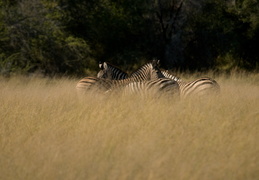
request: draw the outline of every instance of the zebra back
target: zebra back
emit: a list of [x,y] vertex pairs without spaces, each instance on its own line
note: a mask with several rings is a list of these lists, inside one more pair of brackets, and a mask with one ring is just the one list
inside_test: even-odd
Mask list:
[[85,93],[90,91],[95,92],[104,92],[111,88],[112,84],[110,80],[98,78],[96,77],[85,77],[78,82],[76,86],[77,91],[81,93]]
[[206,77],[202,78],[200,78],[193,81],[187,82],[181,82],[183,81],[178,82],[179,84],[182,97],[185,98],[192,96],[199,96],[197,97],[212,95],[216,95],[220,93],[220,87],[218,83],[213,79]]
[[101,70],[98,72],[97,77],[100,78],[108,79],[113,80],[117,80],[124,79],[128,78],[128,74],[117,67],[109,63],[105,62],[99,62],[99,66]]
[[127,95],[136,94],[138,94],[144,97],[151,95],[151,97],[156,97],[165,96],[171,98],[180,97],[180,93],[179,86],[177,82],[168,78],[158,78],[160,79],[156,79],[148,81],[134,82],[130,83],[126,86],[125,87],[123,93]]
[[178,85],[179,83],[180,93],[182,98],[186,98],[192,96],[203,96],[208,95],[219,94],[220,92],[220,87],[218,83],[213,79],[206,77],[197,79],[192,81],[186,82],[183,81],[179,78],[165,71],[162,71],[162,74],[167,78],[177,81]]

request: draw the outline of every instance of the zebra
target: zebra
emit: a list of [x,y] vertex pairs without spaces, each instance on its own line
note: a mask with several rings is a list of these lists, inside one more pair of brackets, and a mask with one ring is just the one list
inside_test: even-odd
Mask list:
[[[129,78],[134,79],[134,82],[136,82],[140,80],[142,81],[145,80],[150,80],[154,79],[163,78],[164,76],[160,70],[158,66],[159,66],[160,62],[160,60],[153,60],[152,62],[145,65],[144,65],[136,71],[131,74]],[[148,74],[152,73],[151,74],[151,75]]]
[[[148,81],[132,82],[124,87],[124,94],[131,94],[139,92],[139,93],[143,95],[146,94],[150,94],[152,90],[152,92],[157,95],[162,93],[165,94],[169,94],[175,96],[179,96],[179,86],[175,81],[178,79],[154,79],[156,80]],[[97,77],[108,79],[116,80],[117,79],[124,79],[123,76],[127,76],[128,74],[116,67],[112,65],[105,62],[103,63],[99,63],[99,66],[101,69],[98,74]],[[140,77],[143,75],[139,71],[135,71],[137,72],[132,73],[130,77]],[[158,60],[157,65],[159,62]]]
[[112,85],[111,81],[107,79],[105,79],[94,77],[85,77],[78,82],[76,86],[76,89],[78,93],[78,95],[81,94],[89,93],[90,92],[101,93],[106,91],[110,89]]
[[149,80],[156,79],[163,77],[163,75],[159,69],[158,67],[159,63],[159,60],[154,60],[150,63],[148,63],[144,65],[132,74],[136,74],[126,79],[116,80],[112,80],[95,77],[86,77],[82,79],[77,83],[76,88],[79,92],[86,92],[89,90],[94,90],[102,92],[108,92],[113,91],[130,83],[131,82],[136,82]]
[[213,94],[219,94],[220,90],[220,87],[218,83],[213,79],[206,77],[200,78],[193,81],[187,82],[183,82],[180,78],[176,77],[165,71],[161,71],[161,73],[165,76],[163,77],[169,78],[175,80],[179,85],[180,90],[180,94],[181,98],[186,98],[192,96],[201,96]]
[[162,97],[160,96],[171,98],[176,98],[180,97],[180,95],[179,84],[174,80],[167,78],[159,78],[157,79],[151,80],[149,81],[133,82],[130,83],[124,87],[123,92],[124,95],[138,94],[142,97]]
[[102,69],[98,72],[97,77],[100,78],[108,79],[113,80],[127,79],[128,78],[128,74],[115,66],[109,63],[105,62],[99,62],[99,68]]

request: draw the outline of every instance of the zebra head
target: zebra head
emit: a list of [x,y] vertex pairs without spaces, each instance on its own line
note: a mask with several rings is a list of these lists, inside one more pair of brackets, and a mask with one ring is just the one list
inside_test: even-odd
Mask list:
[[130,77],[137,80],[138,81],[147,80],[151,80],[160,78],[164,78],[164,77],[159,68],[159,66],[160,60],[153,60],[153,61],[144,65],[137,70],[133,73],[132,73]]
[[164,76],[159,68],[160,62],[160,60],[154,60],[151,62],[152,68],[151,66],[150,76],[150,80],[161,78],[164,78]]
[[109,70],[108,64],[105,62],[99,62],[99,66],[100,70],[97,75],[98,78],[111,79],[112,79],[112,72],[110,71]]
[[164,76],[162,73],[159,68],[160,62],[160,60],[153,60],[151,64],[152,64],[152,68],[150,73],[151,73],[150,77],[152,78],[150,78],[151,80],[154,79],[163,78]]
[[100,78],[108,79],[112,80],[116,80],[128,78],[128,74],[117,67],[109,63],[105,62],[99,62],[99,68],[102,69],[98,72],[97,77]]

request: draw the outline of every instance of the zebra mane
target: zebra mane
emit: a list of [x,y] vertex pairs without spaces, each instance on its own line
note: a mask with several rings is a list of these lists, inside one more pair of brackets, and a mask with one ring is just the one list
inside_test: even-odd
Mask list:
[[182,80],[178,77],[171,74],[167,71],[161,71],[161,72],[164,76],[166,78],[172,79],[172,80],[176,81],[180,81]]
[[154,60],[151,62],[147,63],[143,65],[135,71],[132,73],[131,73],[130,77],[136,77],[138,76],[148,69],[152,69],[156,67],[158,67],[158,65],[160,61],[158,60]]
[[120,72],[127,74],[127,73],[122,70],[118,67],[108,62],[103,62],[102,64],[106,63],[108,66],[108,67]]
[[123,79],[128,77],[128,74],[116,66],[111,64],[107,62],[99,62],[99,68],[102,69],[98,72],[97,77],[105,78],[105,79],[109,77],[110,75],[112,77],[110,77],[113,81],[113,79]]

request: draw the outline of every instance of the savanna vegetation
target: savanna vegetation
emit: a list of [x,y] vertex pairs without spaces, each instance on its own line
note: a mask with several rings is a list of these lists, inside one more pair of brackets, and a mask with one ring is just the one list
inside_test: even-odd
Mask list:
[[[257,180],[259,176],[259,77],[258,73],[259,55],[258,46],[259,38],[259,4],[257,0],[123,0],[0,0],[0,179],[9,180],[25,179],[30,180],[52,179],[123,180],[139,179],[162,180],[219,180]],[[92,93],[79,97],[76,92],[75,86],[81,76],[96,76],[99,61],[107,61],[120,67],[128,73],[154,58],[161,59],[161,68],[171,70],[185,81],[204,76],[212,77],[220,84],[221,92],[219,96],[202,98],[195,97],[172,101],[166,98],[140,98],[126,95],[122,98],[115,96],[102,96]]]
[[[148,99],[144,101],[136,96],[127,96],[119,99],[115,96],[105,97],[89,94],[79,100],[75,88],[77,80],[65,78],[61,79],[54,79],[31,77],[22,77],[2,78],[0,82],[0,97],[1,101],[0,112],[0,179],[10,180],[23,179],[29,180],[46,179],[50,180],[63,179],[86,179],[90,180],[117,179],[135,179],[166,180],[170,179],[181,180],[219,180],[241,180],[245,179],[256,180],[259,176],[259,145],[258,141],[259,135],[259,78],[258,74],[240,73],[233,73],[226,75],[215,76],[208,74],[217,80],[221,86],[221,93],[220,97],[192,98],[174,102],[163,99]],[[185,80],[196,78],[197,74],[177,74]]]
[[0,73],[4,75],[38,73],[50,76],[57,75],[89,75],[95,73],[98,61],[108,61],[130,71],[147,61],[156,58],[161,59],[162,65],[165,69],[200,70],[211,69],[229,71],[234,68],[250,70],[258,70],[259,52],[257,47],[259,43],[259,4],[257,0],[139,0],[132,1],[126,0],[34,0],[0,0]]

